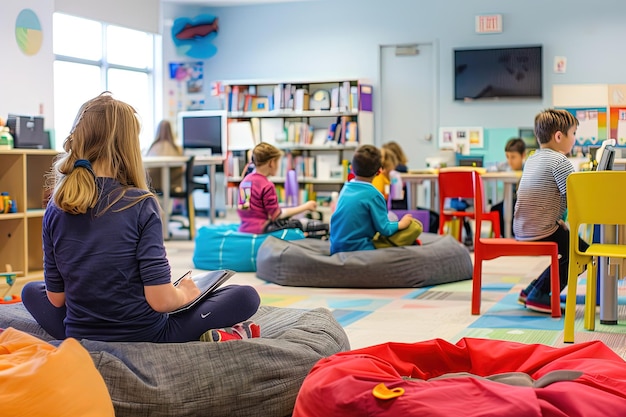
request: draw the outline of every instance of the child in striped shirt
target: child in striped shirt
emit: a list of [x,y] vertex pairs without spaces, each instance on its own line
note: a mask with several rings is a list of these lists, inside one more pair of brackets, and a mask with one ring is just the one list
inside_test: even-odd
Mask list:
[[[513,226],[516,239],[522,241],[549,241],[557,243],[560,257],[559,262],[560,290],[564,290],[568,280],[569,246],[570,233],[562,219],[567,207],[566,194],[566,180],[568,175],[574,171],[574,167],[567,157],[574,144],[578,121],[572,114],[564,110],[548,109],[535,116],[535,131],[540,147],[525,163],[517,194]],[[533,280],[529,286],[520,292],[519,301],[528,308],[543,313],[551,313],[550,296],[550,266],[537,279]],[[589,246],[579,237],[579,248],[584,251]]]

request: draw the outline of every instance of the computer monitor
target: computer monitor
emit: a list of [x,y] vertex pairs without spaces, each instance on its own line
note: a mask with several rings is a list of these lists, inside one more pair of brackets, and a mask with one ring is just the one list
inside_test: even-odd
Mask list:
[[227,112],[222,110],[203,110],[199,111],[190,111],[178,113],[178,133],[182,140],[183,151],[187,154],[221,156],[225,156],[227,152]]
[[474,156],[457,156],[457,165],[459,166],[474,167],[483,167],[483,163],[484,159],[482,156],[478,157]]
[[37,149],[50,149],[51,146],[49,134],[44,131],[44,118],[41,116],[29,116],[12,114],[8,114],[6,125],[14,139],[14,148]]
[[613,166],[615,157],[615,147],[611,145],[608,145],[604,147],[597,166],[597,171],[613,170]]

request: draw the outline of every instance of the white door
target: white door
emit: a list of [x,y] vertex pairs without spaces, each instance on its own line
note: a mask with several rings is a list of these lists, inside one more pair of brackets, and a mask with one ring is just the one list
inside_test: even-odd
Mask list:
[[380,93],[379,106],[376,113],[379,117],[377,125],[377,145],[392,141],[398,142],[407,155],[409,169],[426,168],[425,158],[440,155],[437,146],[437,132],[438,116],[437,112],[438,76],[436,61],[436,46],[431,43],[408,45],[380,45]]

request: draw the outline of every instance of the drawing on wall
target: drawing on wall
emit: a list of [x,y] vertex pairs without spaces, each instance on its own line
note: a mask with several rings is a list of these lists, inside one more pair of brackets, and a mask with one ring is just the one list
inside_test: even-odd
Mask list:
[[445,150],[454,150],[454,139],[453,139],[456,135],[455,128],[439,128],[439,137],[438,144],[440,149]]
[[610,107],[610,138],[616,139],[618,146],[626,146],[626,107]]
[[607,139],[607,107],[595,107],[593,108],[567,108],[563,109],[573,114],[578,119],[579,123],[576,133],[576,144],[581,146],[598,144]]
[[194,110],[203,108],[205,103],[203,91],[204,89],[204,69],[202,60],[194,62],[169,62],[169,75],[170,85],[169,92],[170,102],[169,106],[171,115],[175,115],[176,111],[187,110]]
[[197,62],[172,62],[169,64],[170,72],[170,79],[186,84],[186,92],[190,94],[195,93],[201,93],[203,89],[203,64],[202,60]]
[[15,35],[17,44],[20,50],[26,55],[32,56],[38,53],[42,46],[43,34],[40,22],[34,11],[30,9],[24,9],[17,15],[15,26]]
[[217,47],[212,44],[218,33],[218,18],[214,16],[206,14],[202,14],[192,18],[178,18],[174,21],[171,32],[173,41],[177,51],[178,55],[187,56],[194,58],[209,58],[215,55],[217,51]]
[[453,150],[462,154],[469,154],[470,148],[484,148],[484,133],[482,127],[443,127],[439,129],[439,139],[438,143],[440,149]]

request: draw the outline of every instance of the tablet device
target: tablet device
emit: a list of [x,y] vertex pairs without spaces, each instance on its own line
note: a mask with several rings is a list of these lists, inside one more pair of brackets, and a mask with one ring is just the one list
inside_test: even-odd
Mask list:
[[[210,271],[191,277],[200,290],[200,294],[195,299],[168,314],[174,314],[185,311],[204,299],[206,298],[231,277],[235,274],[235,271],[229,270],[217,270],[213,271]],[[172,284],[177,287],[181,280],[191,275],[191,271],[190,270]]]

